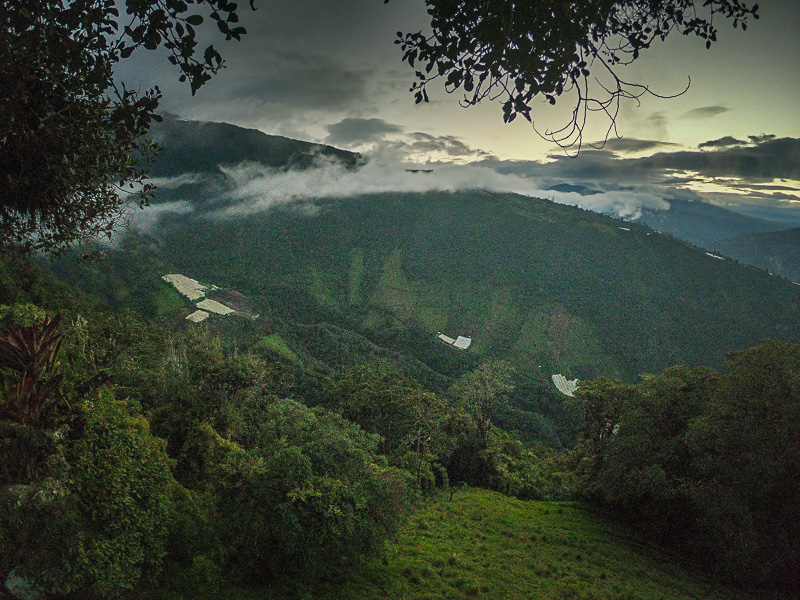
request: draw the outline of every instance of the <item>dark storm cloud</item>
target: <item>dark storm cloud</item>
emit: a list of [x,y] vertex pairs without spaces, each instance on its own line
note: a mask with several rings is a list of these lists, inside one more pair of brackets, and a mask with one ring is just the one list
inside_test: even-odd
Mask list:
[[620,138],[616,139],[610,139],[604,142],[593,142],[591,146],[602,147],[602,149],[620,153],[633,153],[646,151],[661,147],[679,146],[676,144],[654,140],[645,140],[633,138]]
[[472,163],[495,158],[489,153],[474,149],[457,137],[453,136],[437,136],[421,132],[414,132],[405,135],[398,139],[380,141],[370,154],[377,160],[384,161],[396,161],[418,163],[435,162],[439,161],[461,163]]
[[767,192],[784,192],[796,190],[796,188],[787,185],[771,184],[750,184],[749,188],[753,190],[757,190]]
[[762,134],[760,135],[753,135],[747,136],[751,143],[756,144],[760,144],[764,142],[772,140],[776,138],[776,135],[772,134]]
[[473,149],[457,137],[453,136],[436,136],[421,132],[416,132],[410,135],[411,141],[407,144],[412,150],[422,152],[432,152],[441,153],[453,157],[472,157],[474,158],[491,156],[488,153],[478,150]]
[[709,177],[733,177],[745,179],[754,182],[762,182],[782,178],[800,180],[800,139],[790,138],[781,138],[767,141],[754,146],[730,147],[714,151],[659,153],[647,158],[635,159],[636,167],[655,171],[666,169],[693,171]]
[[697,148],[722,148],[726,147],[748,145],[747,141],[737,139],[731,136],[724,136],[724,137],[714,140],[707,141],[699,144]]
[[[551,156],[553,161],[545,164],[520,161],[494,161],[495,168],[502,172],[539,177],[545,175],[603,183],[607,190],[609,185],[633,185],[647,182],[672,185],[713,177],[736,178],[746,180],[748,184],[767,183],[775,179],[800,180],[800,139],[782,138],[767,141],[757,145],[724,147],[709,150],[662,152],[644,158],[624,158],[606,150],[583,151],[577,159],[561,156]],[[684,172],[696,173],[697,177],[688,175]]]
[[731,110],[726,107],[718,105],[712,105],[693,109],[683,114],[680,118],[691,119],[704,119],[711,118],[728,112]]
[[382,119],[376,118],[365,119],[361,118],[345,118],[339,122],[326,126],[329,134],[325,140],[326,144],[345,146],[349,146],[380,141],[388,134],[403,133],[403,127],[390,123]]
[[350,117],[380,116],[378,108],[397,98],[414,74],[402,69],[386,69],[395,62],[400,68],[402,52],[393,43],[396,29],[411,30],[425,15],[424,6],[408,6],[402,2],[393,2],[387,5],[373,0],[338,0],[334,2],[319,0],[257,0],[257,11],[252,12],[244,2],[240,3],[239,16],[248,33],[238,43],[222,41],[213,23],[198,28],[198,49],[213,43],[223,56],[226,66],[192,98],[187,87],[177,83],[178,74],[161,52],[137,52],[134,60],[122,62],[116,74],[119,80],[144,89],[157,85],[165,92],[161,108],[187,118],[229,122],[304,139],[317,136],[321,125]]
[[[756,185],[762,188],[755,193],[765,197],[777,198],[776,193],[784,197],[796,187],[771,184],[774,179],[800,180],[800,139],[784,138],[770,140],[751,146],[732,146],[693,151],[661,152],[644,158],[624,158],[606,150],[585,150],[577,158],[550,156],[552,162],[506,161],[490,158],[479,163],[502,173],[540,180],[545,185],[567,182],[605,191],[637,189],[647,189],[664,197],[674,196],[677,190],[690,184],[706,182],[715,178],[724,178],[724,186],[743,190],[743,194],[752,195]],[[684,190],[681,194],[697,197],[695,192]]]
[[[226,86],[216,90],[218,99],[224,98],[242,104],[253,102],[259,105],[281,104],[293,109],[334,110],[351,107],[365,97],[372,74],[367,70],[359,70],[334,58],[309,52],[280,50],[270,46],[261,53],[237,62],[237,77]],[[245,72],[258,73],[257,77],[244,76]]]
[[326,126],[329,133],[324,142],[335,146],[352,147],[371,145],[368,154],[383,161],[392,160],[403,162],[453,161],[461,163],[490,158],[492,154],[473,148],[455,136],[439,136],[421,132],[405,133],[405,127],[377,118],[348,118]]

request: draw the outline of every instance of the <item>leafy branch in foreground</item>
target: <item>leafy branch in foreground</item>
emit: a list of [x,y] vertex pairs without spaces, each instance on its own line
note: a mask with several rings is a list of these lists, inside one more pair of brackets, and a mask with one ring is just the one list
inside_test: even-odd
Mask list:
[[225,39],[238,39],[247,31],[238,25],[237,4],[222,0],[125,0],[124,5],[113,0],[24,0],[0,3],[0,251],[59,254],[102,235],[110,237],[133,203],[147,205],[155,188],[145,182],[148,166],[155,157],[156,145],[142,139],[156,115],[161,93],[157,87],[143,92],[128,87],[114,77],[114,67],[140,47],[150,50],[165,47],[169,61],[180,69],[180,80],[189,82],[193,94],[223,66],[221,55],[210,45],[199,55],[196,29],[205,19],[195,9],[203,4]]
[[426,0],[432,32],[398,33],[397,41],[404,53],[402,59],[412,67],[421,63],[411,90],[417,103],[428,102],[428,83],[441,78],[448,94],[463,90],[462,106],[472,106],[486,100],[502,102],[503,120],[509,124],[520,114],[533,124],[532,105],[535,98],[543,98],[552,105],[565,93],[575,100],[570,121],[561,128],[536,133],[564,148],[581,147],[583,134],[590,112],[603,113],[610,120],[605,139],[615,130],[622,99],[637,101],[646,94],[661,97],[645,85],[626,81],[619,74],[619,67],[631,63],[657,40],[663,41],[674,31],[704,39],[708,48],[717,40],[716,15],[731,20],[734,26],[746,29],[748,16],[758,19],[758,4],[750,7],[736,0],[668,0],[548,0],[533,2],[516,2],[496,0]]

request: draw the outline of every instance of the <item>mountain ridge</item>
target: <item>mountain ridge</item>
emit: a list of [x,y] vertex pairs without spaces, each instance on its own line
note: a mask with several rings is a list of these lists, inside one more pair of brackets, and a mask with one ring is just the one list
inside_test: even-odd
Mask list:
[[794,228],[779,231],[745,234],[726,239],[720,240],[709,246],[714,250],[724,254],[739,261],[762,269],[795,282],[800,282],[800,228]]
[[162,149],[149,171],[152,177],[168,177],[188,173],[221,174],[219,166],[232,167],[244,162],[253,162],[277,169],[308,168],[318,160],[334,160],[353,168],[361,159],[359,154],[318,143],[308,142],[266,133],[259,130],[244,128],[226,123],[185,120],[166,115],[162,122],[154,124],[149,133]]

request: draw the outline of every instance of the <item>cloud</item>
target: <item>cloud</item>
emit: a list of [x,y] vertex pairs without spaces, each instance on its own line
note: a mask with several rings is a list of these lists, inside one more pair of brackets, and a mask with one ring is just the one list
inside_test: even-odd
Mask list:
[[565,192],[551,191],[548,195],[540,196],[549,198],[558,203],[576,206],[597,212],[613,215],[623,219],[634,220],[642,217],[642,209],[665,210],[670,209],[670,203],[658,194],[653,194],[648,190],[639,190],[635,191],[612,191],[594,194],[588,196],[573,192]]
[[308,136],[303,130],[323,119],[330,121],[330,117],[368,109],[372,103],[370,95],[374,82],[374,74],[370,69],[304,48],[295,50],[277,47],[273,40],[258,47],[257,52],[231,57],[230,66],[222,76],[212,79],[202,90],[202,102],[174,106],[167,101],[165,108],[179,110],[183,117],[195,119],[231,122],[280,131],[290,135]]
[[767,141],[770,141],[776,138],[776,135],[772,134],[762,134],[758,135],[751,135],[747,138],[754,144],[760,144]]
[[730,111],[732,109],[719,105],[713,105],[693,109],[681,115],[681,118],[688,119],[705,119],[712,118]]
[[738,139],[731,136],[727,136],[714,140],[704,142],[698,145],[698,148],[722,148],[735,146],[758,145],[776,138],[776,135],[772,134],[761,134],[759,135],[752,135],[748,136],[748,141]]
[[[210,188],[197,212],[215,218],[240,217],[288,204],[313,212],[317,199],[404,192],[447,191],[477,189],[539,197],[629,219],[638,218],[644,209],[668,210],[670,199],[708,201],[731,207],[749,204],[769,209],[797,200],[800,190],[800,140],[791,138],[777,139],[768,134],[748,137],[750,143],[728,136],[703,143],[699,149],[674,151],[675,145],[653,140],[632,138],[612,139],[604,150],[584,150],[577,159],[553,154],[547,161],[503,160],[471,147],[458,137],[433,135],[417,131],[407,132],[400,126],[382,119],[347,117],[327,126],[329,143],[371,145],[362,155],[368,162],[355,170],[330,162],[318,162],[314,169],[281,171],[254,164],[227,169],[216,187]],[[133,227],[148,230],[170,213],[191,210],[185,203],[171,203]],[[170,186],[196,182],[195,176],[186,175],[161,182]],[[661,151],[641,158],[635,153],[655,149]],[[587,196],[583,189],[597,192]]]
[[731,136],[724,136],[724,137],[714,140],[703,142],[698,145],[698,148],[721,148],[726,147],[748,145],[746,141],[737,139]]
[[[576,206],[625,218],[638,218],[643,208],[668,209],[669,205],[658,190],[648,189],[599,191],[589,197],[573,191],[545,189],[543,181],[522,175],[499,172],[495,169],[479,163],[457,164],[450,162],[439,162],[422,165],[396,160],[388,162],[387,156],[396,159],[396,155],[376,155],[358,170],[349,170],[337,163],[323,163],[312,169],[280,172],[251,164],[224,171],[231,184],[231,191],[219,198],[218,209],[208,215],[212,218],[239,218],[269,210],[277,206],[290,205],[303,208],[313,214],[313,200],[325,198],[342,198],[370,194],[376,195],[401,192],[422,193],[432,191],[450,191],[472,189],[515,193],[532,197],[547,198],[559,203]],[[453,140],[429,139],[423,135],[417,142],[440,149]]]
[[177,176],[171,177],[149,177],[148,182],[163,190],[166,189],[176,189],[182,186],[200,183],[205,180],[206,175],[203,175],[195,173],[184,173]]
[[337,163],[324,163],[312,169],[280,172],[252,165],[244,165],[224,172],[231,181],[233,189],[221,199],[228,205],[217,212],[217,216],[227,217],[247,215],[301,200],[350,197],[359,195],[399,192],[454,191],[460,189],[480,189],[515,192],[530,195],[536,189],[532,182],[520,177],[502,175],[486,167],[468,166],[441,163],[425,165],[426,170],[433,169],[432,173],[415,173],[409,171],[420,166],[409,163],[395,162],[388,164],[373,160],[357,170],[349,170]]
[[402,133],[404,128],[381,119],[375,118],[366,119],[362,118],[345,118],[337,123],[326,126],[329,134],[325,140],[326,144],[349,147],[369,143],[373,143],[384,139],[387,134]]
[[691,180],[687,173],[692,172],[703,178],[714,177],[735,178],[745,180],[749,183],[769,183],[776,179],[800,180],[800,139],[794,138],[770,139],[757,145],[722,147],[711,150],[685,150],[674,152],[663,151],[646,157],[621,157],[607,150],[583,151],[577,159],[556,155],[551,156],[551,162],[541,163],[522,161],[501,161],[489,158],[481,163],[503,173],[514,174],[529,177],[550,178],[555,183],[566,181],[608,190],[625,186],[652,185],[679,185],[681,181]]
[[678,144],[654,140],[647,140],[632,138],[616,138],[605,141],[594,142],[590,145],[599,147],[602,146],[602,149],[620,153],[636,153],[663,147],[672,147],[679,146]]
[[250,59],[247,69],[257,70],[259,77],[241,77],[224,89],[224,96],[228,98],[258,100],[262,105],[281,104],[297,109],[324,110],[351,108],[354,102],[359,102],[366,96],[367,84],[372,75],[370,70],[355,68],[332,57],[306,51],[286,51],[276,47]]
[[465,164],[492,158],[491,154],[473,148],[455,136],[439,136],[421,132],[402,133],[404,128],[378,119],[355,119],[349,118],[328,127],[332,134],[325,141],[332,144],[334,137],[344,140],[361,140],[352,142],[353,148],[357,146],[374,162],[385,165],[396,163],[440,163]]
[[474,149],[455,136],[436,136],[421,132],[414,132],[405,139],[386,144],[384,153],[389,150],[393,151],[404,160],[423,161],[440,160],[445,159],[460,162],[470,162],[492,156],[484,151]]
[[153,204],[141,209],[138,205],[131,205],[124,220],[123,228],[146,234],[153,232],[159,224],[161,220],[170,216],[188,214],[194,211],[192,204],[187,201],[177,201]]
[[198,50],[214,44],[225,58],[225,68],[203,86],[196,96],[190,96],[188,86],[177,82],[179,74],[160,52],[136,52],[136,58],[121,63],[115,73],[119,80],[128,82],[132,87],[159,85],[164,92],[161,108],[177,113],[184,118],[228,122],[303,139],[322,139],[325,125],[347,117],[381,116],[378,111],[396,101],[414,105],[399,91],[407,88],[414,75],[400,61],[401,52],[393,43],[396,29],[411,30],[427,17],[424,4],[393,2],[387,4],[355,0],[321,1],[271,0],[257,3],[259,10],[250,12],[246,2],[239,3],[239,14],[248,32],[240,42],[224,44],[212,22],[198,28]]
[[666,169],[693,171],[712,177],[734,177],[746,179],[755,183],[769,181],[782,178],[800,180],[800,139],[790,138],[769,140],[754,146],[729,147],[710,152],[705,151],[693,152],[659,153],[647,158],[633,160],[637,161],[637,167],[656,171]]

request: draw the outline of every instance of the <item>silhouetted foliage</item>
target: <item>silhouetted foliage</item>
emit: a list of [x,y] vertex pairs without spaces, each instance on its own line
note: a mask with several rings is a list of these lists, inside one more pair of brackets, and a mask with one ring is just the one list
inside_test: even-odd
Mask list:
[[427,84],[441,78],[447,92],[463,91],[462,105],[472,106],[486,99],[501,101],[504,122],[512,122],[519,114],[533,123],[532,102],[541,97],[553,105],[563,94],[573,94],[575,105],[571,121],[562,129],[542,132],[542,136],[565,147],[581,144],[587,115],[592,112],[603,112],[610,120],[608,133],[614,130],[621,99],[637,99],[647,93],[654,94],[647,86],[624,81],[617,73],[619,65],[630,64],[657,40],[664,40],[673,31],[705,39],[707,48],[718,38],[714,18],[720,16],[733,20],[733,26],[745,28],[748,15],[758,19],[757,5],[750,7],[736,0],[584,0],[522,2],[473,0],[425,0],[431,19],[431,32],[399,33],[396,42],[404,51],[403,60],[413,67],[418,63],[417,80],[411,88],[417,103],[429,100]]
[[102,234],[110,236],[132,201],[147,205],[153,187],[145,183],[147,167],[155,153],[155,145],[141,139],[154,119],[161,93],[157,88],[141,93],[112,78],[114,66],[140,48],[154,50],[163,46],[181,72],[180,79],[189,81],[193,93],[223,66],[220,54],[211,45],[198,57],[195,28],[205,19],[188,5],[204,5],[226,39],[238,39],[246,32],[237,23],[236,4],[223,0],[128,0],[121,6],[114,0],[23,0],[0,4],[0,174],[0,250],[57,253]]
[[[96,340],[89,341],[86,320],[75,317],[68,326],[60,316],[53,318],[37,307],[29,305],[0,306],[0,380],[0,582],[4,582],[11,571],[29,581],[38,592],[50,595],[78,593],[83,597],[111,597],[158,574],[164,554],[166,528],[171,512],[170,494],[174,483],[162,441],[150,435],[148,422],[114,397],[109,389],[98,390],[97,368],[113,353],[100,352]],[[114,344],[112,335],[100,342],[109,346]]]
[[58,330],[62,319],[57,318],[47,318],[41,323],[8,332],[5,336],[0,337],[0,382],[3,388],[3,401],[0,405],[0,418],[12,420],[23,425],[38,424],[47,420],[49,407],[53,404],[53,395],[63,376],[56,372],[56,363],[63,339],[63,332]]

